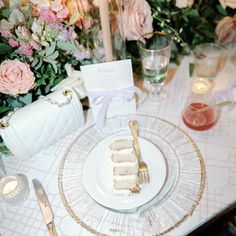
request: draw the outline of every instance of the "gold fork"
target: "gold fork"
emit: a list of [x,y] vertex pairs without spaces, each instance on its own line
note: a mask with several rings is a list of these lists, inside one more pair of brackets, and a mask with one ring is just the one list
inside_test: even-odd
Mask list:
[[138,123],[136,120],[133,120],[129,121],[129,127],[132,133],[133,138],[133,142],[134,150],[138,160],[139,164],[138,176],[140,184],[147,183],[151,182],[150,181],[149,176],[148,167],[146,163],[142,161],[141,154],[138,141]]
[[140,187],[137,185],[136,187],[129,189],[132,193],[136,194],[140,193]]

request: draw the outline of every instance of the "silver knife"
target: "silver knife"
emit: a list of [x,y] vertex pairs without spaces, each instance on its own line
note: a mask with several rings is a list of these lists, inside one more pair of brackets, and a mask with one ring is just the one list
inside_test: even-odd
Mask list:
[[48,229],[49,233],[50,236],[57,236],[57,235],[54,222],[54,217],[53,212],[46,194],[44,189],[42,185],[39,180],[35,179],[32,180],[32,181],[38,201],[43,217]]

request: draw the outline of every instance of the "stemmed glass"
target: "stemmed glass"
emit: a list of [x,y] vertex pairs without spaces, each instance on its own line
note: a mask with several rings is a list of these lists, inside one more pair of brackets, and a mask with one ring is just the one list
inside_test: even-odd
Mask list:
[[171,48],[173,40],[171,34],[162,32],[154,32],[143,35],[139,38],[137,42],[141,59],[143,73],[144,83],[149,91],[148,100],[156,102],[160,102],[160,97],[166,97],[162,90],[166,80],[167,75],[167,71],[170,59],[171,52]]

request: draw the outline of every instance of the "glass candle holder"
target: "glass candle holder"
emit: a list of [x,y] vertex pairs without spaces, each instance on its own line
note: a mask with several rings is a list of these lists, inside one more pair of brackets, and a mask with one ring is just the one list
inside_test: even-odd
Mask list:
[[186,102],[182,115],[182,118],[185,125],[190,128],[194,130],[206,130],[212,128],[217,123],[218,117],[219,112],[217,106],[211,106],[214,105],[214,101],[212,101],[211,96],[212,85],[210,81],[206,79],[200,78],[198,79],[193,80],[191,90]]
[[226,56],[225,49],[221,46],[217,44],[213,43],[204,43],[196,46],[193,52],[194,55],[195,73],[196,76],[205,78],[212,79],[220,72],[224,65],[226,58]]
[[191,89],[193,93],[198,94],[205,94],[210,92],[213,87],[213,82],[207,79],[203,78],[199,77],[201,78],[197,78],[193,79],[192,84],[192,85]]
[[6,202],[10,204],[15,204],[13,205],[19,204],[23,202],[28,198],[29,192],[28,181],[26,176],[22,174],[17,174],[13,175],[7,175],[1,178],[0,181],[0,197]]

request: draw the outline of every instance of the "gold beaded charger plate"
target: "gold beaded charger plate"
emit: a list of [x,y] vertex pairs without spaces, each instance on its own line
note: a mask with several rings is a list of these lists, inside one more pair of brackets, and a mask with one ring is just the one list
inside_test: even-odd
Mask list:
[[[105,126],[101,129],[97,129],[92,125],[76,137],[66,152],[60,164],[58,180],[60,195],[65,207],[71,216],[80,224],[92,233],[104,235],[161,235],[168,232],[185,220],[194,210],[201,198],[205,183],[205,169],[203,160],[200,152],[198,148],[191,138],[182,130],[168,121],[152,116],[138,114],[134,115],[119,116],[108,119]],[[118,207],[107,206],[104,202],[99,202],[96,198],[96,194],[92,196],[87,186],[88,184],[84,172],[86,165],[90,167],[95,154],[90,154],[98,149],[109,140],[115,137],[130,136],[130,130],[128,124],[129,120],[137,120],[139,125],[139,134],[140,140],[153,144],[161,153],[157,162],[165,160],[165,179],[160,185],[153,195],[137,205],[135,205],[126,211]],[[97,167],[93,170],[100,168],[98,162],[95,162]],[[100,184],[95,181],[95,186]],[[97,152],[97,158],[101,158]]]

